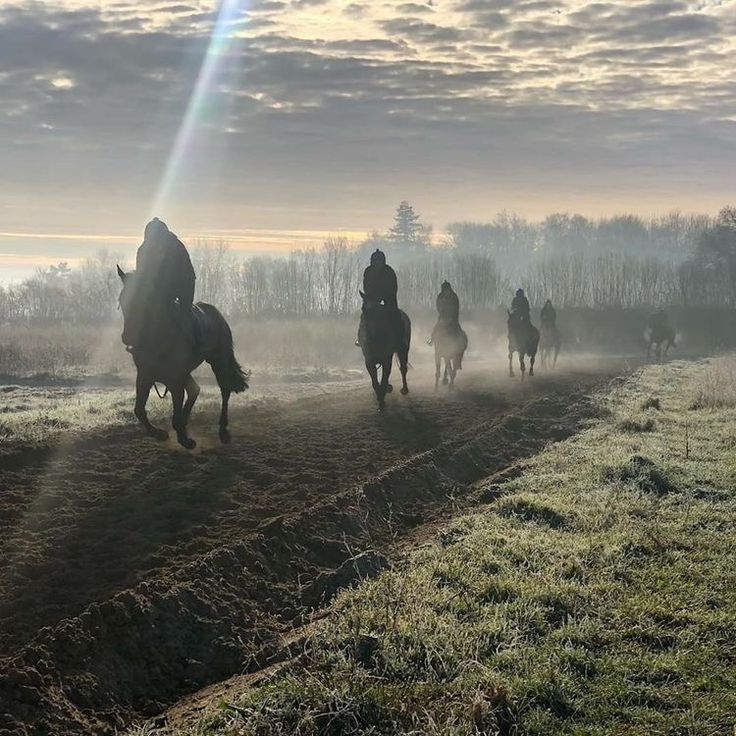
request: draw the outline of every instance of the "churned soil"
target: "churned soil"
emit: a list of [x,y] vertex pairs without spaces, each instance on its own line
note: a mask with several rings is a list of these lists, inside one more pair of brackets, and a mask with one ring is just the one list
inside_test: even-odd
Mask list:
[[545,445],[575,432],[598,411],[588,394],[627,368],[620,362],[582,361],[574,370],[541,374],[521,384],[486,366],[467,366],[452,393],[420,377],[409,396],[390,395],[386,412],[380,415],[367,382],[310,398],[261,402],[231,409],[232,445],[222,446],[216,442],[216,416],[210,411],[193,414],[192,434],[200,444],[194,453],[146,438],[136,426],[112,427],[31,447],[4,448],[0,462],[0,733],[41,734],[113,733],[137,717],[152,717],[183,695],[235,674],[258,670],[278,656],[284,640],[339,588],[390,563],[383,554],[417,526],[450,515],[474,502],[473,483],[494,473],[504,473]]

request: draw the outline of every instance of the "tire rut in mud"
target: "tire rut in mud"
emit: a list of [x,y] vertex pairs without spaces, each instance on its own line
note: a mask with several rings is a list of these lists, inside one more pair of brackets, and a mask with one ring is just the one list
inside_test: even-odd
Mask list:
[[[452,514],[476,500],[468,490],[473,482],[504,469],[542,448],[545,444],[571,435],[596,413],[596,406],[582,394],[603,377],[599,376],[578,384],[572,382],[505,415],[475,424],[457,436],[396,465],[372,479],[320,501],[306,509],[276,517],[172,571],[139,584],[103,602],[90,605],[79,615],[42,630],[28,646],[2,663],[0,700],[8,703],[6,715],[0,715],[0,727],[19,734],[111,733],[135,716],[153,716],[178,697],[236,673],[260,668],[279,652],[282,636],[303,623],[310,607],[316,603],[312,582],[322,572],[337,568],[358,551],[384,548],[409,530],[434,519]],[[323,599],[335,591],[320,590]]]

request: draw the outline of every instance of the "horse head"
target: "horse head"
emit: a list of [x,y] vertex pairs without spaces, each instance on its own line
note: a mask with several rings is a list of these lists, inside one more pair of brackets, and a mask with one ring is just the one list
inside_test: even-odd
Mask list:
[[163,296],[154,284],[140,278],[135,271],[125,272],[118,264],[117,273],[123,285],[118,300],[118,304],[123,316],[123,325],[122,342],[128,347],[140,344],[144,333],[150,333],[160,327],[165,316],[165,304],[162,300]]
[[123,315],[123,331],[121,337],[123,343],[129,347],[137,342],[141,333],[145,312],[139,300],[135,299],[136,284],[135,271],[126,272],[117,264],[117,273],[122,283],[122,287],[117,304]]
[[362,300],[362,310],[364,314],[368,314],[375,313],[375,310],[381,306],[380,303],[365,294],[362,290],[358,290]]

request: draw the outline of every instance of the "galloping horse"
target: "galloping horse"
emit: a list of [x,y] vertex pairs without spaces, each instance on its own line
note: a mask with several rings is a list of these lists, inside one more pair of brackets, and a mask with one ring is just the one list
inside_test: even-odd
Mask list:
[[508,338],[509,376],[514,377],[512,360],[514,352],[518,352],[522,380],[526,374],[525,356],[530,356],[530,366],[529,373],[530,377],[534,375],[534,366],[540,338],[539,332],[528,319],[521,319],[514,313],[508,311]]
[[436,367],[435,382],[435,389],[437,389],[441,374],[442,361],[444,358],[444,375],[442,379],[443,385],[447,385],[449,380],[449,389],[453,388],[457,371],[462,369],[462,360],[468,345],[468,339],[466,334],[458,324],[441,321],[435,327],[432,334],[431,342],[434,346]]
[[559,331],[556,326],[543,324],[540,331],[539,350],[543,368],[549,365],[554,368],[557,362],[561,345],[561,340]]
[[[371,301],[361,290],[360,294],[363,301],[359,331],[359,339],[366,365],[381,412],[385,407],[385,396],[394,390],[389,381],[394,354],[398,356],[402,380],[401,395],[406,395],[409,391],[406,378],[411,337],[411,323],[409,317],[400,310],[401,326],[397,325],[394,314],[385,305]],[[382,370],[381,381],[378,381],[377,369],[380,365]]]
[[674,329],[668,324],[658,327],[651,328],[648,342],[647,357],[651,357],[652,348],[654,345],[655,351],[655,355],[658,362],[661,361],[663,356],[666,358],[668,352],[671,347],[676,347],[676,334]]
[[191,374],[202,362],[209,362],[221,391],[222,402],[219,423],[219,438],[224,443],[231,441],[228,427],[228,405],[231,392],[239,393],[248,388],[247,376],[234,356],[232,332],[226,320],[214,306],[199,302],[192,307],[192,315],[198,335],[195,345],[183,329],[175,304],[164,304],[153,287],[147,287],[138,281],[135,272],[126,273],[118,266],[117,271],[123,285],[119,300],[124,320],[123,343],[134,346],[130,349],[137,369],[135,415],[151,436],[164,441],[169,433],[152,425],[147,416],[146,405],[153,383],[161,383],[171,392],[173,411],[172,425],[177,435],[178,442],[187,449],[194,449],[196,442],[187,435],[187,423],[200,389]]

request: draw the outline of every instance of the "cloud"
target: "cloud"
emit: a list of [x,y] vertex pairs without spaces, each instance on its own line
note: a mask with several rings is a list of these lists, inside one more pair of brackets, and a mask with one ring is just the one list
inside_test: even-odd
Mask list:
[[[554,191],[586,192],[594,175],[616,193],[634,172],[649,188],[659,175],[665,195],[671,191],[673,161],[683,170],[682,197],[695,186],[726,187],[734,165],[736,106],[730,62],[734,49],[733,3],[697,6],[678,0],[623,0],[589,3],[573,0],[468,0],[438,3],[392,2],[344,4],[338,0],[256,0],[243,4],[186,148],[187,161],[177,193],[183,218],[253,218],[268,227],[277,206],[280,226],[323,225],[333,201],[350,213],[418,191],[440,216],[449,209],[443,190],[459,192],[451,204],[473,211],[490,192],[527,201],[549,173]],[[0,156],[6,164],[4,187],[15,202],[43,203],[42,214],[57,223],[76,220],[80,208],[104,230],[145,210],[164,168],[211,39],[214,17],[210,2],[88,2],[71,0],[64,3],[6,3],[0,7]],[[14,207],[8,227],[20,230],[38,207]],[[370,221],[342,222],[343,226],[372,226]],[[554,172],[564,172],[564,183],[554,179]]]

